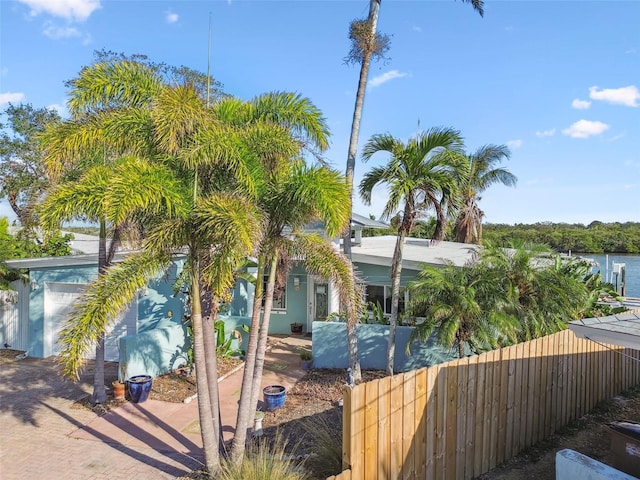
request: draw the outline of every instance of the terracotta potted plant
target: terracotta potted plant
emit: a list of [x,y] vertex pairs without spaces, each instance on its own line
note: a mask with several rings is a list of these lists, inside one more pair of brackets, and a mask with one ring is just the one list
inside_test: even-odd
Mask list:
[[119,378],[113,381],[112,384],[114,400],[125,400],[125,396],[126,386],[125,382],[124,382],[119,379],[124,378],[125,373],[125,369],[124,365],[120,365],[120,373]]
[[112,383],[113,390],[114,400],[125,400],[125,384],[121,382],[118,380],[114,380]]

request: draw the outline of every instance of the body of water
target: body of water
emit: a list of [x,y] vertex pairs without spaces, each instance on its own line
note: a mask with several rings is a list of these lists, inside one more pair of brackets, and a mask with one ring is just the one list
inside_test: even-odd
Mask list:
[[[640,255],[614,254],[605,255],[599,254],[584,254],[580,256],[591,258],[598,262],[600,271],[604,281],[611,281],[612,263],[624,263],[626,266],[626,296],[633,297],[640,297]],[[615,283],[615,276],[613,280]]]

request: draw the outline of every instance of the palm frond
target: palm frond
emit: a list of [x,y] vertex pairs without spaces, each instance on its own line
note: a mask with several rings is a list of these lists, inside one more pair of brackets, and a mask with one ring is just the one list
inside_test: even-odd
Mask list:
[[70,82],[71,88],[68,106],[71,113],[75,116],[85,113],[114,108],[122,106],[143,106],[148,104],[162,86],[162,80],[159,74],[147,66],[136,62],[122,60],[118,61],[99,62],[91,66],[83,68],[78,77]]
[[63,368],[63,374],[70,378],[78,378],[78,374],[85,362],[86,356],[100,336],[106,332],[110,324],[124,311],[134,298],[138,290],[146,286],[148,281],[153,278],[169,265],[171,259],[167,256],[154,256],[143,253],[129,256],[124,262],[112,266],[94,282],[82,296],[73,309],[68,320],[64,325],[60,333],[60,341],[62,348],[59,358]]

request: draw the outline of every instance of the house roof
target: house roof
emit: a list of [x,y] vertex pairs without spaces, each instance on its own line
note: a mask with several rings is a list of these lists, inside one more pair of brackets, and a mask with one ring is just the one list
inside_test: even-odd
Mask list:
[[611,344],[634,349],[640,350],[640,311],[636,311],[603,317],[591,318],[573,321],[569,322],[569,329],[574,332],[577,337],[589,339],[600,343]]
[[384,229],[389,228],[389,225],[379,221],[371,219],[367,217],[361,215],[354,212],[352,215],[351,223],[352,227],[357,226],[364,228],[373,228]]
[[[403,250],[403,268],[414,270],[420,270],[424,264],[443,265],[447,260],[458,266],[462,266],[472,258],[479,247],[476,245],[443,241],[438,242],[428,239],[406,238]],[[385,266],[391,266],[392,259],[397,236],[387,235],[389,236],[363,237],[361,244],[352,246],[352,262],[362,263]]]
[[[98,254],[86,254],[84,255],[78,255],[51,257],[46,257],[8,260],[4,262],[8,267],[18,269],[29,269],[52,268],[75,266],[86,266],[97,265],[98,261]],[[121,261],[129,252],[116,253],[114,261]]]

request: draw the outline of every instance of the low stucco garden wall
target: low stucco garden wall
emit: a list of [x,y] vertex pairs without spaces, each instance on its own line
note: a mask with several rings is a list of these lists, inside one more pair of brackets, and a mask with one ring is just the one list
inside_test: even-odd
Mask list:
[[[170,372],[181,366],[188,364],[188,352],[190,345],[186,327],[182,323],[164,326],[133,335],[122,337],[119,345],[120,381],[136,375],[150,375],[154,377]],[[235,329],[239,332],[242,340],[234,337],[230,347],[233,350],[246,348],[248,334],[242,329],[242,325],[247,323],[247,317],[222,316],[217,319],[225,321],[225,338],[228,338]]]
[[[312,344],[313,364],[314,368],[338,368],[342,369],[348,367],[348,355],[346,331],[346,324],[342,322],[326,322],[313,322],[313,339]],[[411,344],[410,355],[405,351],[409,338],[414,327],[400,326],[396,330],[396,344],[394,366],[395,372],[404,372],[448,361],[456,357],[455,351],[444,348],[436,344],[432,337],[426,344],[415,342]],[[358,349],[361,368],[385,370],[387,356],[389,325],[359,324],[356,328],[358,343]]]

